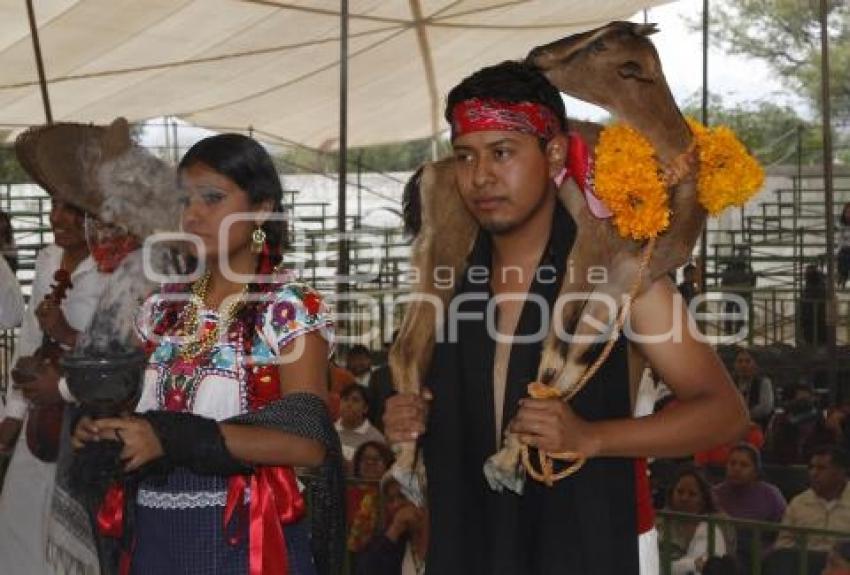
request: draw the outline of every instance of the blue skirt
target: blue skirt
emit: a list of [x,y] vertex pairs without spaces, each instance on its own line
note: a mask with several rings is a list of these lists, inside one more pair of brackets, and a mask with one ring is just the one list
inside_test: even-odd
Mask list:
[[[247,533],[241,533],[235,546],[227,540],[233,533],[225,534],[223,522],[227,491],[227,478],[214,476],[200,476],[181,469],[170,474],[164,483],[142,482],[137,498],[135,509],[135,543],[132,556],[132,574],[139,575],[182,574],[213,575],[248,575],[248,548]],[[316,571],[312,557],[306,521],[284,527],[289,575],[315,575]]]

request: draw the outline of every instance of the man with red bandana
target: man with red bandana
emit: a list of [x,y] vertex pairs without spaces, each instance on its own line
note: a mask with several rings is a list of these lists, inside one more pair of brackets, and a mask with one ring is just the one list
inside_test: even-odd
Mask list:
[[[557,199],[556,183],[566,172],[578,182],[593,214],[604,218],[606,210],[592,194],[592,166],[580,139],[568,135],[561,95],[540,73],[519,63],[509,62],[483,69],[462,81],[447,97],[446,116],[452,129],[457,189],[481,228],[446,318],[456,336],[436,345],[421,396],[401,393],[388,401],[384,427],[391,442],[420,438],[428,477],[428,501],[432,530],[427,566],[428,574],[542,575],[546,574],[617,575],[638,573],[635,457],[681,455],[736,437],[745,422],[745,409],[713,351],[686,331],[664,338],[677,329],[673,318],[686,309],[669,279],[658,280],[634,302],[630,319],[634,333],[658,336],[650,344],[640,338],[630,342],[681,400],[676,409],[641,418],[632,418],[626,340],[620,339],[600,371],[568,405],[560,400],[528,399],[526,385],[536,378],[543,340],[576,234],[576,223]],[[553,453],[579,450],[589,458],[581,471],[549,487],[528,479],[523,494],[491,491],[482,472],[484,461],[498,450],[508,428],[530,447]]]

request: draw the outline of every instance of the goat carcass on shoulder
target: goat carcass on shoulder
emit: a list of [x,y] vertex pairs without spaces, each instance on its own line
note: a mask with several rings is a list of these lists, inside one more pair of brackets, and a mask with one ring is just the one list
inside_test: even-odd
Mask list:
[[[694,139],[667,86],[655,48],[647,37],[656,31],[654,25],[614,22],[600,28],[535,48],[529,54],[526,61],[540,70],[561,92],[601,106],[642,134],[653,145],[670,194],[671,219],[669,229],[659,238],[640,289],[687,261],[705,223],[706,213],[697,200]],[[566,274],[559,293],[589,294],[580,300],[570,297],[553,321],[544,345],[537,380],[549,382],[567,400],[595,357],[588,342],[600,333],[598,325],[612,326],[619,311],[603,302],[622,302],[639,273],[642,245],[620,236],[611,222],[594,216],[576,182],[568,178],[560,185],[559,198],[577,224],[576,236],[566,269],[583,270],[599,265],[607,269],[607,283],[591,283],[584,273]],[[424,166],[419,184],[421,224],[413,245],[412,266],[418,269],[417,281],[398,337],[390,353],[390,365],[396,387],[403,392],[417,392],[428,369],[437,331],[454,288],[440,287],[434,280],[434,269],[441,266],[452,270],[459,278],[479,228],[466,209],[457,190],[451,160],[444,160]],[[523,481],[518,465],[521,446],[518,438],[507,432],[503,449],[488,460],[484,470],[492,488],[522,491]],[[570,129],[580,134],[593,154],[602,126],[585,122],[570,122]],[[402,446],[395,474],[409,478],[414,459],[414,445]],[[570,345],[564,345],[557,331],[576,336]]]

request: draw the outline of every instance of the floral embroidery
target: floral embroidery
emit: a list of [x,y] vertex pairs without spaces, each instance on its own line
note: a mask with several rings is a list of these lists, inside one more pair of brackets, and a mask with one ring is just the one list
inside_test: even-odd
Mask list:
[[234,349],[230,346],[223,346],[213,350],[212,361],[213,366],[217,369],[232,369],[236,361],[236,354]]
[[320,296],[314,291],[310,291],[305,294],[303,299],[304,305],[309,315],[314,316],[318,314],[321,308],[322,301]]
[[175,350],[175,345],[169,342],[164,342],[159,346],[157,347],[153,354],[152,361],[159,363],[163,363],[167,362],[171,360],[174,354]]
[[[176,300],[164,302],[147,311],[160,319],[152,324],[154,333],[160,340],[152,346],[150,360],[157,373],[155,392],[159,408],[174,411],[192,411],[197,394],[207,377],[216,376],[238,385],[241,410],[256,409],[280,397],[279,367],[276,360],[279,350],[297,337],[316,330],[323,330],[330,339],[332,326],[327,308],[320,294],[305,284],[293,283],[264,286],[264,295],[245,326],[235,325],[228,332],[205,353],[189,358],[181,357],[179,331],[183,321],[185,302]],[[202,331],[214,329],[219,316],[205,310]],[[250,345],[246,345],[245,337],[251,337]],[[243,328],[253,325],[253,330]]]
[[271,324],[275,327],[288,327],[290,323],[296,318],[296,310],[294,305],[289,301],[283,300],[275,303],[272,308]]

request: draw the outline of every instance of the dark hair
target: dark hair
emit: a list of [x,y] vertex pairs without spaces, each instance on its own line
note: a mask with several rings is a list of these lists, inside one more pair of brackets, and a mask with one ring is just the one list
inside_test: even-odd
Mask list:
[[738,562],[735,557],[728,555],[723,556],[711,556],[705,563],[701,572],[704,575],[737,575],[740,571]]
[[368,441],[360,445],[355,452],[352,461],[353,476],[360,479],[360,473],[359,471],[361,460],[366,449],[371,447],[378,451],[387,469],[391,467],[395,459],[395,457],[391,449],[383,443],[372,440],[373,441]]
[[424,166],[420,166],[408,180],[404,186],[402,196],[402,208],[404,233],[411,237],[416,237],[421,229],[421,192],[420,187]]
[[685,265],[683,269],[683,273],[693,272],[697,270],[697,266],[692,263],[689,263]]
[[9,266],[14,273],[18,268],[18,259],[14,237],[14,231],[9,214],[0,209],[0,219],[6,224],[6,228],[0,239],[0,254],[6,259]]
[[536,69],[523,63],[514,61],[506,61],[499,64],[483,68],[464,79],[448,93],[444,116],[451,126],[453,109],[460,102],[474,98],[489,99],[510,103],[531,102],[543,105],[555,114],[563,131],[567,130],[566,110],[559,91],[551,84],[543,74]]
[[757,474],[760,474],[762,470],[761,453],[752,445],[745,442],[740,442],[733,447],[730,451],[730,454],[734,452],[738,452],[746,454],[750,459],[755,469]]
[[704,508],[700,514],[715,514],[717,510],[712,493],[710,485],[700,470],[692,465],[687,465],[679,469],[669,487],[667,493],[667,504],[668,508],[672,505],[673,493],[680,480],[686,477],[693,477],[697,483],[703,500]]
[[850,216],[848,216],[848,212],[850,212],[850,201],[844,204],[841,212],[840,221],[844,226],[850,226]]
[[361,385],[357,383],[350,383],[344,387],[340,392],[340,399],[344,399],[354,394],[359,394],[364,401],[368,406],[369,402],[369,394],[367,389]]
[[355,344],[357,345],[352,346],[348,352],[346,356],[361,355],[365,355],[371,357],[371,353],[369,349],[364,345],[360,344]]
[[754,358],[754,356],[749,348],[742,346],[738,345],[734,345],[732,349],[734,353],[734,357],[736,357],[742,353],[746,353],[752,357]]
[[[181,160],[178,167],[182,170],[196,164],[202,164],[231,180],[247,193],[253,204],[271,200],[273,213],[282,213],[282,200],[283,190],[277,170],[267,151],[254,139],[240,134],[226,133],[205,138],[194,144],[186,153]],[[282,221],[266,221],[262,227],[265,232],[271,253],[279,260],[281,252],[288,246],[287,227]]]
[[850,474],[850,455],[846,450],[839,446],[823,445],[813,449],[811,453],[811,457],[829,455],[832,464]]

